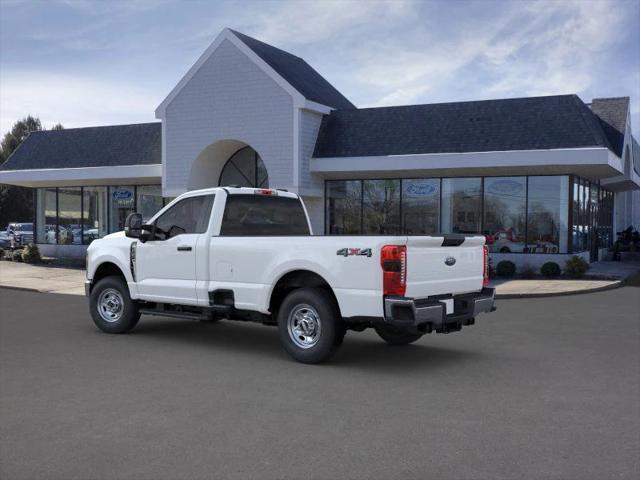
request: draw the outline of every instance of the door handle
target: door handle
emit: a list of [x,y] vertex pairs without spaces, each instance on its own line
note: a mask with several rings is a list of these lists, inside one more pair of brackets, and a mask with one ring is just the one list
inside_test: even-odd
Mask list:
[[178,246],[177,249],[179,251],[192,251],[192,247],[190,246]]

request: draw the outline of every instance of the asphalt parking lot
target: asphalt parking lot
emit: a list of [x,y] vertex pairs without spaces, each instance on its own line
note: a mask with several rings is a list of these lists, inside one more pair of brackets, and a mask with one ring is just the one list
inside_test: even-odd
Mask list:
[[628,287],[606,292],[544,299],[502,300],[497,313],[479,318],[477,324],[453,335],[427,335],[414,346],[396,348],[385,345],[373,332],[349,333],[340,352],[329,365],[311,366],[293,363],[279,347],[276,328],[236,322],[204,323],[144,317],[133,334],[119,336],[100,333],[89,319],[85,298],[0,289],[0,479],[63,479],[342,478],[569,479],[640,478],[640,288]]

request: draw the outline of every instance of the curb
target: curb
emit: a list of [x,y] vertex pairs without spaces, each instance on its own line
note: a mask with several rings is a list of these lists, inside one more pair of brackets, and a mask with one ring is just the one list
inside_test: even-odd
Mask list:
[[500,294],[496,294],[496,299],[512,299],[533,298],[554,297],[574,295],[593,293],[620,288],[625,284],[624,280],[619,280],[614,283],[604,286],[585,289],[567,291],[542,293],[526,293]]
[[59,290],[61,289],[53,290],[45,290],[27,287],[21,287],[5,285],[0,285],[0,290],[4,289],[9,290],[22,291],[47,294],[65,295],[80,296],[85,297],[84,293],[76,293],[64,292],[65,289]]
[[41,293],[46,293],[48,292],[43,292],[40,290],[33,288],[25,287],[21,287],[4,285],[0,285],[0,289],[14,290],[23,291],[27,291]]

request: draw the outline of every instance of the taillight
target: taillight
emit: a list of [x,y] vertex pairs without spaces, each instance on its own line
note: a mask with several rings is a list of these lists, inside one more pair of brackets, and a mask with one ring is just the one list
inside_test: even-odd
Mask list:
[[404,296],[406,291],[407,259],[406,246],[396,245],[384,245],[381,251],[381,264],[383,272],[383,295]]
[[487,287],[489,284],[489,250],[487,245],[483,245],[483,287]]
[[277,193],[275,190],[271,189],[257,189],[253,192],[255,192],[255,194],[268,195],[277,195]]

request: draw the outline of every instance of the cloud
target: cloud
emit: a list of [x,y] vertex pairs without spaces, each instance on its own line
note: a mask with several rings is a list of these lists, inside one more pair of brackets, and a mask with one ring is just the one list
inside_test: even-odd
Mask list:
[[[4,9],[2,18],[3,42],[0,58],[1,128],[29,111],[74,125],[150,120],[154,108],[225,25],[303,57],[359,107],[567,93],[578,93],[587,101],[594,96],[632,95],[633,124],[637,132],[640,127],[640,35],[637,27],[640,5],[638,1],[461,1],[427,2],[411,0],[350,1],[189,1],[188,8],[176,1],[100,2],[73,0],[48,6],[2,0]],[[33,80],[28,75],[36,69],[40,78]]]
[[42,72],[29,71],[4,75],[0,84],[0,132],[8,131],[15,121],[29,114],[39,117],[45,127],[49,128],[60,121],[66,128],[110,124],[122,124],[155,121],[153,112],[158,103],[162,100],[162,96],[145,90],[136,88],[134,83],[121,84],[89,78],[67,75],[53,75]]
[[369,29],[376,28],[377,24],[391,21],[398,18],[402,18],[410,13],[413,2],[409,0],[349,0],[299,1],[290,0],[276,3],[277,9],[267,9],[253,17],[253,26],[249,25],[253,34],[267,42],[293,44],[311,43],[325,41],[359,26],[365,26]]
[[445,37],[435,39],[430,31],[410,22],[404,28],[415,30],[418,40],[406,43],[407,32],[375,46],[376,56],[361,53],[360,64],[356,66],[358,83],[365,86],[370,105],[387,105],[431,101],[431,95],[441,98],[449,93],[451,101],[459,99],[460,95],[487,98],[581,92],[590,88],[596,79],[594,74],[596,65],[619,38],[623,12],[608,2],[517,2],[505,5],[509,8],[494,9],[495,14],[490,24],[480,21],[464,25],[464,35],[452,28]]

